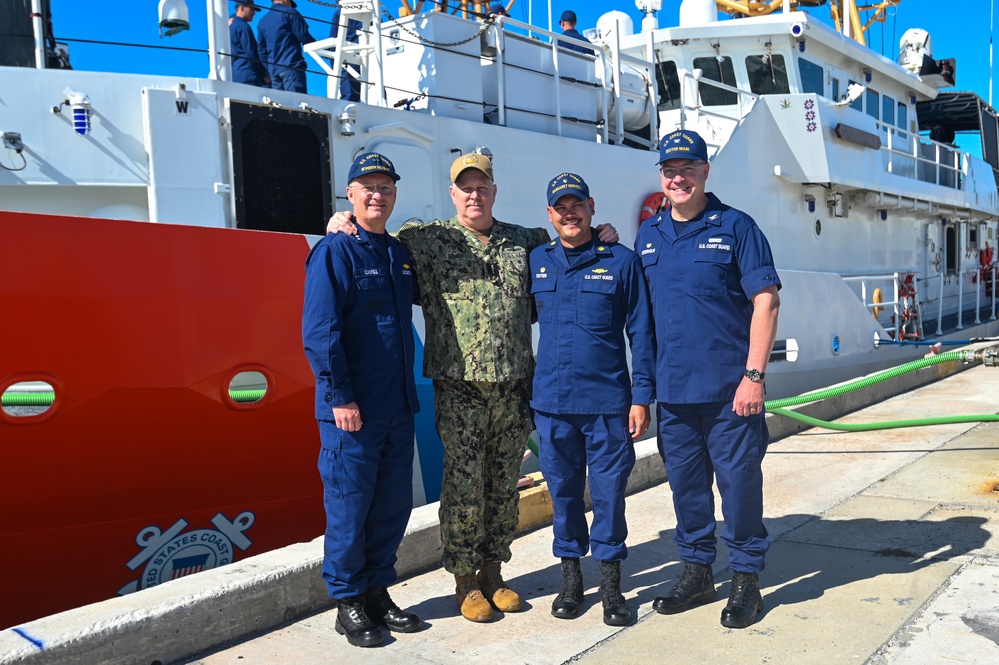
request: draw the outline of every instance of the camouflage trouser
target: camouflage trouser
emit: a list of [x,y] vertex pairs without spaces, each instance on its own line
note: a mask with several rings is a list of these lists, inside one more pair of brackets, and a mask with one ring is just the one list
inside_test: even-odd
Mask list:
[[518,522],[518,493],[516,486],[530,429],[528,399],[530,379],[494,383],[440,379],[434,381],[437,429],[444,447],[444,463],[439,515],[443,548],[443,566],[449,572],[459,575],[474,574],[484,561],[510,561],[510,547]]

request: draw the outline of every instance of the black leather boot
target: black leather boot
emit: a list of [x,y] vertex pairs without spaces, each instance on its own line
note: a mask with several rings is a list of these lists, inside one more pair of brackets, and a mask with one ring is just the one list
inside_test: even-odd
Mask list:
[[384,626],[389,630],[394,632],[411,633],[417,631],[421,625],[421,620],[415,613],[401,609],[394,603],[385,587],[373,587],[368,590],[367,603],[367,614],[374,623]]
[[571,619],[576,618],[578,611],[583,599],[583,584],[579,558],[561,557],[561,568],[563,576],[563,588],[561,592],[553,601],[551,612],[556,618]]
[[662,614],[674,614],[682,612],[694,605],[714,601],[717,597],[717,592],[714,586],[713,577],[711,566],[686,561],[684,571],[679,581],[669,593],[664,596],[656,597],[653,603],[653,609]]
[[731,628],[744,628],[754,623],[758,614],[763,611],[764,606],[759,586],[758,574],[754,573],[734,572],[732,580],[732,587],[728,604],[721,613],[721,625]]
[[601,581],[600,588],[604,623],[613,626],[620,626],[627,625],[631,618],[631,612],[625,604],[625,600],[620,591],[620,561],[607,562],[601,561]]
[[379,627],[370,620],[366,613],[366,593],[356,596],[338,600],[338,612],[335,624],[335,629],[338,634],[345,635],[349,643],[354,646],[366,647],[380,644],[383,640],[383,635]]

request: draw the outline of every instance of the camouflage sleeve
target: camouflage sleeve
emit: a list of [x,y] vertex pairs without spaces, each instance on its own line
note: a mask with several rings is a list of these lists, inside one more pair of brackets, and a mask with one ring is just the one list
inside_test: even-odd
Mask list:
[[532,250],[537,247],[546,244],[551,240],[547,229],[543,228],[532,229],[532,236],[528,251]]

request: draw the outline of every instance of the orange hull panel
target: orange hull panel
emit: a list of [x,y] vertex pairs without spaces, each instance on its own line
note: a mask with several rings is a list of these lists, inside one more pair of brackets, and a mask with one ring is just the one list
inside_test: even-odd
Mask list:
[[[301,348],[300,318],[307,240],[297,235],[0,212],[0,393],[15,382],[45,380],[56,388],[55,405],[39,417],[17,418],[0,411],[0,448],[4,452],[0,485],[0,627],[5,627],[323,534],[322,487],[315,466],[319,440],[313,413],[313,378]],[[235,404],[226,394],[231,376],[242,370],[258,370],[268,378],[268,394],[254,405]]]

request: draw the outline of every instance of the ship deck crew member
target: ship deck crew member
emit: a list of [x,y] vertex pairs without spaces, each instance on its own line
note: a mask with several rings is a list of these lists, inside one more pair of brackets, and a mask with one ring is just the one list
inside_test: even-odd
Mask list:
[[[590,41],[575,29],[577,22],[577,18],[574,10],[564,10],[560,17],[559,24],[563,35],[584,42]],[[593,50],[580,45],[559,40],[556,46],[581,53],[594,54]]]
[[296,0],[273,0],[272,8],[262,18],[258,26],[259,53],[269,72],[273,89],[307,93],[306,76],[306,64],[302,51],[302,45],[316,41],[309,32],[306,21],[297,10]]
[[669,594],[656,598],[652,606],[660,613],[673,614],[716,597],[711,566],[716,559],[715,510],[711,480],[716,479],[725,520],[721,537],[729,547],[729,564],[733,571],[730,598],[720,617],[723,627],[741,628],[752,624],[763,607],[758,576],[771,541],[763,522],[763,478],[761,465],[769,440],[763,407],[765,372],[776,335],[780,283],[768,241],[751,216],[725,204],[705,189],[710,169],[705,141],[694,131],[680,130],[664,136],[660,144],[661,183],[670,208],[643,223],[636,240],[636,250],[642,261],[651,295],[657,347],[656,386],[660,450],[667,472],[677,519],[675,539],[685,572]]
[[236,12],[230,19],[229,25],[230,31],[230,49],[232,56],[232,74],[234,82],[263,86],[270,84],[270,78],[259,57],[257,41],[250,25],[259,7],[252,2],[245,2],[241,1],[236,3]]
[[359,154],[350,168],[346,192],[359,233],[326,236],[312,250],[307,258],[303,319],[304,348],[316,379],[316,412],[322,445],[318,465],[323,484],[327,520],[322,571],[329,595],[338,601],[335,629],[356,646],[376,646],[384,637],[377,623],[395,632],[414,632],[421,623],[416,614],[401,610],[391,599],[386,588],[396,581],[396,554],[410,516],[414,449],[414,415],[419,409],[413,371],[415,357],[412,306],[419,293],[409,252],[384,229],[395,205],[398,176],[391,161],[377,153]]
[[[654,388],[655,353],[649,298],[640,260],[634,252],[616,243],[599,243],[590,229],[596,206],[585,181],[577,174],[562,173],[547,183],[548,216],[559,238],[532,251],[530,258],[531,287],[540,333],[532,400],[539,440],[541,470],[547,482],[553,505],[553,554],[561,559],[563,589],[551,606],[554,617],[575,619],[584,596],[580,560],[589,550],[601,565],[601,598],[606,625],[627,625],[632,617],[620,590],[620,566],[626,555],[625,489],[635,461],[633,438],[643,435],[649,427]],[[588,529],[583,498],[588,469],[593,510],[592,529]],[[632,355],[633,378],[629,376],[625,342],[626,330]]]
[[[512,558],[511,545],[518,522],[518,493],[516,485],[531,426],[529,396],[534,367],[531,333],[532,308],[529,291],[528,252],[550,240],[545,228],[527,228],[493,218],[497,191],[490,157],[472,152],[458,157],[451,166],[449,192],[457,213],[452,218],[404,225],[398,236],[412,254],[418,277],[426,329],[423,375],[433,380],[437,430],[445,449],[440,504],[440,517],[444,568],[455,576],[457,605],[465,618],[479,623],[491,620],[494,609],[509,612],[521,610],[521,598],[502,578],[501,565]],[[351,231],[340,212],[330,220],[329,231]],[[617,240],[617,232],[611,227],[604,230],[608,241]]]

